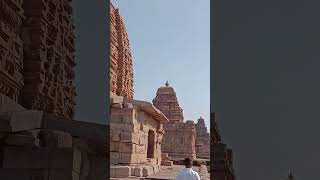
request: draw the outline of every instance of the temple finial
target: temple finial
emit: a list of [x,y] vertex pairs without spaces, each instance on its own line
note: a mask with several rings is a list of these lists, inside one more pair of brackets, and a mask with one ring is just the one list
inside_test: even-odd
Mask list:
[[169,86],[169,82],[167,81],[166,80],[165,86],[168,87]]

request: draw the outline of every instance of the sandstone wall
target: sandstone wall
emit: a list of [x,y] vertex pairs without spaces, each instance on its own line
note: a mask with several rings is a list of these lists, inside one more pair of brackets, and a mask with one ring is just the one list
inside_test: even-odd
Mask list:
[[[127,107],[122,108],[113,107],[111,108],[110,137],[110,160],[111,164],[142,164],[147,163],[161,165],[161,152],[162,130],[162,126],[152,117],[146,113],[133,108]],[[154,158],[147,158],[148,138],[148,134],[150,130],[155,133],[154,140]]]
[[26,20],[24,21],[22,31],[22,38],[24,45],[24,66],[23,70],[24,78],[24,85],[21,97],[21,104],[28,109],[38,110],[42,110],[46,112],[64,116],[73,119],[75,100],[75,88],[73,81],[75,76],[74,71],[75,64],[74,49],[74,28],[72,18],[72,9],[70,0],[29,0],[24,2],[24,6]]
[[24,19],[22,5],[22,1],[12,0],[1,0],[0,3],[0,93],[4,94],[12,99],[17,103],[23,84],[22,70],[23,68],[23,43],[20,36],[21,30],[21,26]]
[[116,95],[125,97],[129,98],[133,98],[134,93],[133,84],[134,83],[133,76],[133,65],[131,52],[129,40],[127,31],[125,25],[121,16],[118,9],[116,9],[110,2],[110,62],[110,92],[115,93]]
[[188,157],[194,159],[196,158],[195,143],[195,126],[194,124],[190,122],[191,123],[181,123],[177,124],[173,123],[165,124],[164,126],[165,134],[163,138],[162,148],[162,152],[164,153],[168,153],[169,156],[173,158],[184,158]]

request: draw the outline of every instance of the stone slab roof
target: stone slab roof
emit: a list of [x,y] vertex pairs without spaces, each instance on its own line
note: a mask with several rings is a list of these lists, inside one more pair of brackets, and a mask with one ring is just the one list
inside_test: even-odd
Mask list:
[[151,103],[149,102],[137,100],[133,100],[128,98],[125,98],[121,96],[117,96],[113,94],[110,97],[111,106],[115,104],[132,104],[134,108],[140,109],[145,112],[152,116],[156,120],[163,124],[164,123],[168,123],[169,121],[169,119],[158,109]]

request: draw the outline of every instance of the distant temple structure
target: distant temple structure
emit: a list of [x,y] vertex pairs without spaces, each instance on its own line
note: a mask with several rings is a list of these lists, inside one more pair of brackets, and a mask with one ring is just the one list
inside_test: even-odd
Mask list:
[[196,152],[197,158],[210,159],[210,133],[208,133],[204,118],[200,117],[197,122],[196,125],[196,139],[195,143],[196,147]]
[[188,157],[196,160],[196,149],[195,145],[196,137],[196,129],[195,125],[193,121],[188,121],[184,122],[183,111],[180,106],[175,92],[173,88],[166,81],[165,86],[161,87],[157,90],[156,96],[153,100],[153,105],[163,112],[169,120],[169,123],[164,125],[165,134],[163,138],[162,151],[164,153],[168,153],[169,156],[175,158],[184,158]]

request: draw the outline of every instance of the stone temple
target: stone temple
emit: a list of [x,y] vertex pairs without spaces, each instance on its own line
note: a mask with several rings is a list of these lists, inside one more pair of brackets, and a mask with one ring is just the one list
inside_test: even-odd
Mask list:
[[73,14],[73,9],[71,5],[71,0],[0,0],[0,7],[0,179],[20,180],[24,179],[79,180],[107,179],[106,169],[107,165],[107,126],[73,120],[76,91],[73,81],[75,77],[74,67],[76,66],[74,53],[75,49],[74,27],[72,18]]
[[196,142],[195,140],[196,146],[196,150],[197,158],[210,159],[210,135],[207,131],[207,128],[205,124],[205,120],[201,117],[200,117],[197,122],[196,127]]
[[184,158],[188,157],[196,160],[196,150],[195,146],[196,134],[196,130],[194,122],[190,121],[184,122],[183,111],[180,106],[178,102],[176,94],[173,88],[166,82],[165,86],[161,87],[157,90],[156,96],[153,101],[154,106],[161,110],[169,119],[169,123],[164,125],[165,134],[163,139],[162,152],[167,153],[170,157],[175,158]]

